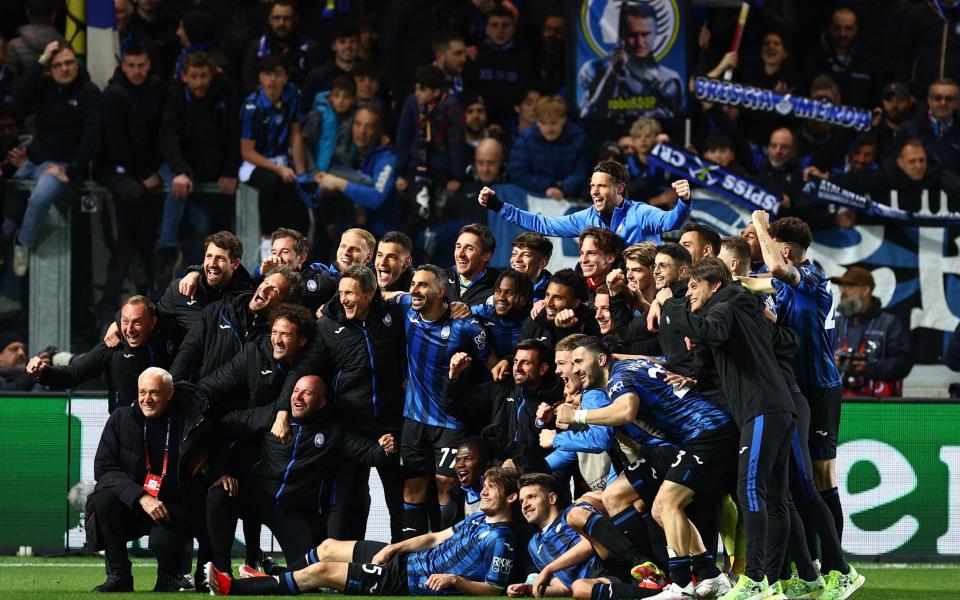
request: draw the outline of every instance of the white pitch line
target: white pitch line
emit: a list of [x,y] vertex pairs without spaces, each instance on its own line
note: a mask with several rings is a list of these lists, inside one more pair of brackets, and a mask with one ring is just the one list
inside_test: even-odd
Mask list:
[[[103,569],[104,565],[101,563],[80,564],[76,563],[53,563],[44,562],[40,563],[0,563],[0,568],[98,568]],[[155,563],[134,563],[133,568],[142,568],[155,567]]]

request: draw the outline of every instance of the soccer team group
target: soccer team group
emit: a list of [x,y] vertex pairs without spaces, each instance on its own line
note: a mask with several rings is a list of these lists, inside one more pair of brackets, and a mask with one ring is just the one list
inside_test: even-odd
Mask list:
[[[266,276],[245,307],[253,324],[268,304],[272,309],[268,349],[284,377],[253,418],[228,414],[223,420],[264,441],[245,445],[250,473],[218,479],[211,494],[248,498],[227,525],[226,553],[204,567],[211,593],[228,595],[287,594],[329,589],[361,595],[427,595],[440,594],[682,599],[847,598],[865,582],[841,551],[842,516],[835,471],[841,390],[832,350],[834,303],[828,276],[805,255],[813,237],[806,223],[791,217],[775,220],[758,210],[740,236],[722,238],[707,226],[685,223],[690,210],[690,185],[682,180],[672,184],[679,200],[670,212],[624,198],[627,170],[612,160],[596,165],[590,183],[593,206],[565,217],[543,217],[503,203],[489,187],[480,192],[479,204],[528,230],[513,239],[509,270],[487,266],[498,242],[484,225],[467,225],[459,232],[451,269],[412,265],[410,238],[392,231],[378,242],[358,229],[345,232],[334,265],[308,263],[302,238],[286,229],[273,236],[273,253],[253,275]],[[322,504],[327,532],[307,548],[283,548],[287,565],[249,561],[232,577],[229,555],[237,516],[270,525],[279,513],[313,512]],[[362,537],[369,505],[366,484],[370,465],[378,468],[391,518],[392,544],[344,539]],[[290,273],[298,273],[319,307],[315,324],[289,308]],[[580,254],[578,269],[548,270],[554,235],[576,238]],[[271,479],[273,497],[251,495],[249,477]],[[197,285],[210,287],[223,273],[206,262]],[[224,511],[208,496],[207,517],[211,533]],[[660,243],[660,233],[683,227],[679,243]],[[274,530],[282,546],[301,532]],[[295,490],[305,491],[306,505],[285,500]],[[189,378],[177,356],[173,379]],[[295,478],[324,479],[313,488]],[[341,455],[324,454],[339,444]]]

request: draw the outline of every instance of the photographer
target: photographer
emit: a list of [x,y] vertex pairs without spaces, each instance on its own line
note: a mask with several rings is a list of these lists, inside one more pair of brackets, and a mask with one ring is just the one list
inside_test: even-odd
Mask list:
[[881,311],[880,300],[872,295],[875,285],[873,277],[869,270],[856,266],[848,269],[842,277],[830,279],[841,286],[841,299],[837,307],[835,349],[836,361],[841,374],[844,396],[862,396],[885,397],[902,395],[902,381],[909,373],[913,365],[908,332],[894,315]]

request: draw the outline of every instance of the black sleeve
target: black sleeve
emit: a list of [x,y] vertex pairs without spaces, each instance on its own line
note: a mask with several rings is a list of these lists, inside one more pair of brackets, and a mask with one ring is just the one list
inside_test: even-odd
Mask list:
[[673,326],[677,328],[680,334],[689,338],[693,343],[699,343],[709,346],[718,346],[728,341],[733,323],[733,316],[728,305],[722,304],[710,310],[706,316],[702,317],[696,313],[689,312],[686,308],[685,303],[672,299],[664,304],[662,318],[669,317]]
[[183,154],[180,143],[181,133],[184,127],[184,103],[179,93],[181,89],[177,84],[173,84],[168,92],[162,115],[159,136],[159,146],[162,161],[169,166],[174,176],[184,174],[189,171],[189,166]]
[[16,81],[15,88],[15,97],[17,102],[24,106],[31,106],[38,101],[40,94],[40,89],[43,83],[43,78],[44,66],[36,62],[21,74]]
[[69,365],[63,366],[52,366],[42,371],[38,379],[41,384],[53,388],[63,389],[75,387],[104,373],[112,350],[102,342],[91,350],[73,359]]
[[953,371],[960,371],[960,324],[956,328],[944,354],[944,364]]
[[216,312],[219,308],[219,303],[215,303],[205,308],[195,323],[188,331],[179,349],[171,367],[170,371],[174,381],[190,381],[202,365],[208,321]]
[[617,329],[622,331],[635,319],[632,311],[627,305],[625,298],[625,293],[622,292],[616,295],[610,295],[610,308],[611,316]]
[[247,384],[248,360],[250,353],[255,350],[255,345],[252,343],[245,346],[243,350],[217,369],[212,373],[203,377],[198,383],[209,394],[211,398],[225,407],[234,408],[246,408],[249,394],[249,388]]
[[275,418],[275,412],[272,404],[255,408],[232,411],[223,416],[220,422],[223,433],[229,437],[235,438],[244,437],[267,431],[271,428]]
[[120,440],[120,427],[121,415],[127,411],[115,410],[109,418],[104,428],[96,453],[94,461],[94,477],[97,483],[97,488],[112,491],[127,507],[134,508],[140,497],[144,495],[143,482],[135,481],[132,474],[125,470],[121,458],[123,451]]
[[[369,440],[355,432],[352,428],[341,425],[341,440],[337,447],[341,456],[368,466],[377,466],[385,464],[391,461],[392,457],[387,455],[377,442]],[[395,444],[399,444],[399,440],[395,440]]]
[[[113,86],[108,86],[102,95],[101,106],[102,116],[103,149],[102,154],[103,159],[102,166],[112,169],[116,166],[121,164],[125,158],[134,156],[130,141],[130,135],[129,116],[127,112],[128,104]],[[133,177],[143,179],[139,174],[129,173]]]
[[99,89],[88,83],[79,98],[82,112],[82,129],[81,140],[74,150],[66,170],[69,178],[73,181],[85,180],[91,177],[93,163],[97,158],[99,152],[101,137],[101,102]]
[[489,424],[494,419],[499,407],[498,399],[501,395],[499,391],[500,384],[490,381],[477,385],[468,367],[459,377],[449,381],[446,390],[444,410],[450,415],[462,422],[471,424],[477,429],[481,429]]

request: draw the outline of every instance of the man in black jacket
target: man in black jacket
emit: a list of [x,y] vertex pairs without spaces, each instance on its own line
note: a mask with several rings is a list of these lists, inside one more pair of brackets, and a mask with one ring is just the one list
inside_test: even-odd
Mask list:
[[232,82],[218,72],[218,66],[204,51],[186,55],[182,77],[170,83],[165,100],[159,138],[162,165],[160,175],[170,190],[165,200],[160,236],[157,245],[155,275],[158,290],[163,289],[171,277],[180,240],[181,223],[185,221],[192,230],[185,235],[185,255],[194,256],[200,252],[198,241],[212,229],[211,224],[224,205],[225,198],[192,193],[195,182],[216,182],[222,195],[232,196],[236,191],[240,161],[239,142],[240,136],[239,109],[236,92]]
[[69,184],[92,178],[92,165],[98,152],[100,139],[100,92],[81,69],[75,54],[64,42],[50,42],[37,62],[17,82],[16,97],[19,104],[36,107],[36,134],[28,150],[28,160],[17,171],[15,178],[36,180],[37,184],[30,196],[15,244],[14,271],[19,276],[25,275],[28,264],[28,248],[34,245],[51,204],[66,191]]
[[[388,464],[396,450],[393,436],[385,433],[374,442],[354,432],[343,419],[334,417],[327,409],[328,389],[323,380],[314,374],[298,379],[289,399],[282,404],[290,411],[293,442],[288,444],[273,435],[264,435],[261,448],[262,459],[237,478],[225,474],[225,485],[211,487],[207,497],[207,512],[214,565],[222,571],[230,572],[230,553],[238,516],[249,516],[266,524],[278,539],[288,564],[294,563],[326,537],[320,513],[325,492],[339,465],[348,458],[370,466]],[[226,433],[250,435],[267,431],[273,422],[276,408],[282,405],[278,400],[277,405],[230,413],[222,420]]]
[[157,234],[157,219],[160,213],[157,194],[161,191],[162,181],[157,173],[159,166],[158,135],[164,91],[161,80],[152,73],[147,49],[133,42],[125,49],[121,63],[102,96],[103,145],[97,180],[109,190],[114,202],[117,218],[117,237],[113,241],[104,292],[103,304],[112,308],[119,300],[120,287],[129,270],[134,286],[142,293],[147,293],[153,282],[147,277]]
[[586,304],[587,290],[584,278],[572,269],[562,269],[552,275],[546,289],[543,309],[535,317],[526,319],[521,329],[521,339],[537,339],[552,347],[562,338],[575,333],[583,333],[587,335],[599,335],[600,331],[594,313]]
[[[326,306],[324,316],[317,324],[315,340],[307,349],[304,357],[288,376],[280,397],[285,398],[296,381],[306,374],[318,374],[333,384],[333,393],[338,412],[358,434],[369,440],[375,440],[388,433],[399,437],[403,419],[405,366],[403,353],[398,350],[404,347],[404,308],[382,300],[374,273],[365,265],[353,265],[342,273],[338,282],[339,292]],[[330,508],[329,535],[336,539],[352,539],[365,533],[369,501],[368,488],[369,470],[354,461],[345,461],[336,477],[336,500]],[[378,467],[391,520],[391,536],[396,542],[402,538],[403,473],[397,464],[389,463]]]
[[302,297],[303,283],[298,273],[287,267],[279,267],[262,281],[255,291],[230,295],[204,309],[197,321],[188,332],[181,345],[171,368],[171,373],[177,381],[203,377],[212,373],[242,350],[244,346],[269,332],[269,313],[271,308],[285,301],[296,302]]
[[133,580],[126,546],[127,542],[149,534],[151,548],[158,557],[158,573],[154,591],[178,592],[179,568],[186,540],[198,535],[202,555],[207,551],[202,503],[207,484],[198,475],[203,464],[202,431],[205,426],[206,397],[198,387],[184,383],[175,385],[168,372],[152,366],[141,374],[138,383],[138,402],[114,411],[105,426],[95,458],[94,473],[97,482],[94,491],[87,500],[86,523],[88,542],[93,548],[106,550],[107,580],[93,590],[100,592],[133,592]]
[[25,370],[41,384],[54,388],[63,389],[75,387],[86,381],[102,375],[108,380],[108,410],[111,414],[119,407],[132,405],[137,397],[137,379],[147,367],[169,368],[174,359],[176,346],[165,326],[159,327],[156,306],[145,296],[131,296],[121,308],[119,323],[120,343],[112,348],[102,342],[89,351],[72,359],[68,365],[54,366],[43,356],[32,357]]
[[409,291],[413,276],[412,261],[413,241],[405,234],[398,231],[389,231],[383,235],[377,246],[374,262],[374,269],[378,284],[382,292],[404,292]]
[[446,270],[446,298],[448,302],[461,302],[470,306],[484,304],[493,293],[495,283],[499,274],[499,270],[488,266],[496,245],[496,241],[491,231],[485,225],[475,223],[461,226],[454,250],[454,265]]

